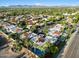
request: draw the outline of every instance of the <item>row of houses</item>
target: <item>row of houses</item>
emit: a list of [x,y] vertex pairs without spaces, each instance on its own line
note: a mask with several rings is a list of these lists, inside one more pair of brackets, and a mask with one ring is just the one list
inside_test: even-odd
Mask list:
[[[40,18],[41,20],[43,19],[38,17],[36,18],[30,16],[26,17],[29,19],[23,18],[25,16],[21,15],[20,16],[16,16],[10,17],[10,21],[6,22],[1,26],[5,27],[3,28],[6,29],[7,32],[16,33],[22,33],[20,36],[21,39],[26,39],[24,40],[28,39],[32,41],[36,46],[32,45],[34,46],[34,48],[40,49],[38,47],[39,45],[41,49],[47,42],[51,42],[49,43],[53,44],[57,42],[57,39],[58,41],[60,36],[66,37],[64,36],[68,35],[65,33],[64,34],[62,30],[64,29],[64,25],[60,24],[56,24],[54,27],[48,28],[48,32],[47,35],[44,35],[44,33],[40,33],[38,34],[31,31],[25,32],[27,31],[23,32],[23,28],[19,28],[17,24],[19,21],[25,21],[27,23],[27,27],[29,30],[32,26],[33,25],[40,25],[45,23],[38,23]],[[44,17],[43,20],[47,21],[47,20],[49,17]],[[39,32],[41,32],[41,29],[39,29]],[[67,20],[69,19],[70,20],[69,17]],[[53,16],[49,16],[51,17]],[[4,20],[6,20],[5,18]],[[58,18],[58,17],[57,16],[57,18]],[[71,18],[71,20],[72,20],[72,19]],[[9,23],[8,24],[8,22],[9,22]],[[13,23],[14,23],[14,24],[13,25]],[[47,47],[46,46],[46,48],[47,48]],[[68,21],[68,22],[69,22],[69,21]]]
[[2,25],[5,30],[9,33],[11,32],[12,33],[21,33],[23,29],[16,26],[16,25],[8,23],[7,24],[6,22]]
[[[30,30],[29,32],[25,32],[21,36],[22,39],[30,38],[35,43],[39,45],[43,45],[45,41],[46,42],[46,41],[50,40],[51,37],[51,39],[61,35],[61,32],[60,31],[61,29],[60,28],[61,25],[60,24],[57,24],[54,28],[50,28],[48,34],[49,36],[47,36],[45,38],[43,37],[44,36],[44,34],[39,34],[38,36],[36,33],[32,33]],[[7,32],[11,32],[11,33],[21,33],[24,30],[22,28],[20,28],[15,25],[12,25],[8,23],[3,24],[4,29],[6,29]],[[42,43],[43,43],[43,44]]]
[[49,41],[53,44],[54,43],[58,40],[58,37],[62,35],[62,29],[65,27],[60,24],[55,25],[53,28],[51,28],[47,29],[49,30],[47,34],[49,34],[44,37],[44,35],[45,34],[41,33],[39,35],[35,33],[31,32],[24,32],[21,36],[21,38],[26,39],[24,38],[28,38],[36,44],[40,46],[44,45],[45,43]]

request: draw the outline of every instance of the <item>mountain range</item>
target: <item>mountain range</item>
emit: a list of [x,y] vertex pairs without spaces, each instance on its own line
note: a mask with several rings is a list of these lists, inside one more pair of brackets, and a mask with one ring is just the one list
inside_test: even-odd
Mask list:
[[52,8],[65,7],[74,7],[78,8],[79,6],[48,6],[36,5],[12,5],[8,6],[0,6],[0,8]]

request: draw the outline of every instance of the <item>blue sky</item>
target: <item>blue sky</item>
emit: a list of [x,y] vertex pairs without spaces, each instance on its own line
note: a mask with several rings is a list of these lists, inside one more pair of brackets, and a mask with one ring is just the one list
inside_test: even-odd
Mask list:
[[68,5],[71,6],[79,5],[79,0],[0,0],[0,6],[4,6],[13,5],[42,5],[55,6],[65,5],[68,6]]

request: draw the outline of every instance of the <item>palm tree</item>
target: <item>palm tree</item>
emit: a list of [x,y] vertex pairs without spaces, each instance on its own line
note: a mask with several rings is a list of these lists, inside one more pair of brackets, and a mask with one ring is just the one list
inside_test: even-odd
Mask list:
[[21,51],[22,47],[18,42],[15,42],[11,48],[13,52],[17,52]]

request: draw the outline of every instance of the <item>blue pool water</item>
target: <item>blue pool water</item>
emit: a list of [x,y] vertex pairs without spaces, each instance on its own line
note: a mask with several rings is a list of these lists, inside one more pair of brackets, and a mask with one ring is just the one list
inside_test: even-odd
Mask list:
[[32,50],[36,55],[41,56],[45,54],[45,52],[40,50],[36,48],[32,48]]

